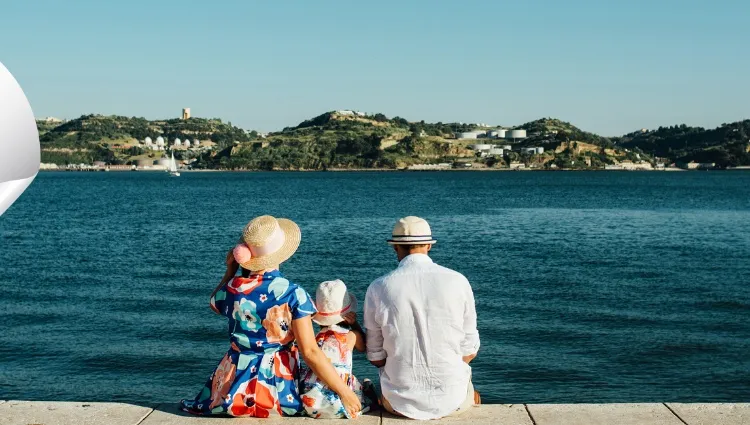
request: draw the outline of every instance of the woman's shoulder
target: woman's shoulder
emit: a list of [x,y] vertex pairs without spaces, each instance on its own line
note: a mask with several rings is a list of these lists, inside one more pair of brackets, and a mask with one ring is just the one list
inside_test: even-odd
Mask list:
[[297,304],[304,305],[312,301],[312,299],[306,290],[301,286],[285,277],[279,273],[275,273],[267,275],[268,283],[268,290],[269,294],[273,294],[277,300],[284,300],[288,302],[293,302]]

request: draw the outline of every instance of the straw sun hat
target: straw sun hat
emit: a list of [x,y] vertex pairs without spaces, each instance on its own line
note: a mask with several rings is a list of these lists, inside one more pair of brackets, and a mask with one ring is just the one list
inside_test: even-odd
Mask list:
[[266,215],[255,218],[246,225],[240,240],[233,250],[234,259],[246,270],[257,271],[276,266],[290,258],[296,252],[301,240],[301,233],[297,224],[288,219],[274,217]]
[[313,320],[321,326],[329,326],[337,324],[345,320],[343,316],[348,313],[357,311],[357,299],[348,291],[344,281],[336,280],[323,282],[317,287],[315,304],[318,311],[313,317]]
[[387,242],[392,245],[412,245],[435,244],[437,241],[433,239],[431,229],[427,221],[422,218],[413,216],[408,216],[398,220],[392,231],[392,237]]

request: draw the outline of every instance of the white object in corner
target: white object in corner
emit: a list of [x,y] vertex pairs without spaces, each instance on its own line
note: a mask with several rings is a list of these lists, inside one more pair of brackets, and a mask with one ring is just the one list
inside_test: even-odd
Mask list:
[[20,86],[4,65],[0,62],[0,216],[4,213],[18,198],[31,183],[38,173],[40,162],[40,148],[38,132],[33,112],[29,103]]

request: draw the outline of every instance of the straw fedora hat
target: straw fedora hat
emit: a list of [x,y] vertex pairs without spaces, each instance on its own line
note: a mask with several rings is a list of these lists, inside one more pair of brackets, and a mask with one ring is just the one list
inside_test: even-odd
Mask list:
[[323,282],[317,287],[315,304],[318,311],[313,317],[313,321],[322,326],[330,326],[344,321],[343,316],[348,313],[357,311],[357,299],[348,291],[344,282],[338,279],[336,280]]
[[433,239],[431,229],[427,221],[419,217],[409,216],[398,220],[392,231],[392,237],[387,242],[392,245],[414,245],[435,244],[437,241]]
[[298,225],[289,219],[277,218],[268,215],[264,215],[254,219],[245,226],[242,236],[237,246],[233,250],[234,259],[245,269],[252,271],[257,271],[276,266],[290,258],[296,252],[301,240],[301,233]]

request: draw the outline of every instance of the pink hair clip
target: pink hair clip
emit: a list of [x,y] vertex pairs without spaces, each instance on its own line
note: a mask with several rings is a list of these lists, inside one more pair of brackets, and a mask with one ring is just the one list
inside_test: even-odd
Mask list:
[[233,255],[238,264],[242,264],[248,262],[252,258],[252,254],[249,247],[243,243],[235,246],[233,250]]

